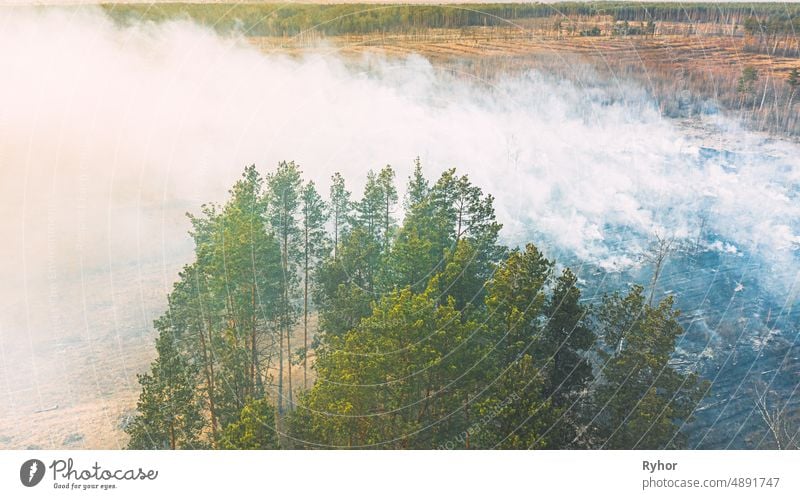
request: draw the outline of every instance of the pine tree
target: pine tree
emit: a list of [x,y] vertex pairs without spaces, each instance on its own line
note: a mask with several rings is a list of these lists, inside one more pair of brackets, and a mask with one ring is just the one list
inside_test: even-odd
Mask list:
[[222,441],[222,447],[226,449],[245,450],[257,450],[276,449],[280,448],[275,425],[275,409],[267,399],[261,398],[249,402],[243,407],[239,419],[226,427]]
[[381,229],[383,222],[383,214],[384,196],[382,186],[374,172],[373,170],[368,171],[363,197],[355,206],[355,217],[353,221],[354,225],[363,229],[369,237],[380,243],[381,239]]
[[547,442],[544,437],[549,419],[549,402],[540,395],[543,384],[542,375],[531,355],[525,352],[500,371],[494,371],[496,375],[484,396],[476,400],[473,411],[479,424],[472,424],[467,431],[471,447],[489,449],[525,449],[544,448]]
[[407,213],[411,211],[414,207],[419,205],[427,200],[430,190],[430,186],[428,181],[423,174],[420,158],[418,156],[414,162],[414,168],[409,178],[404,205]]
[[365,275],[350,281],[361,281],[360,284],[369,295],[377,295],[378,278],[383,257],[390,249],[389,235],[393,230],[393,220],[391,215],[397,196],[392,183],[394,176],[391,167],[387,166],[377,176],[371,169],[367,174],[367,180],[362,198],[356,205],[355,216],[352,222],[352,227],[345,241],[347,245],[358,245],[358,247],[345,248],[343,244],[339,252],[359,255],[362,261],[358,262],[351,258],[346,264],[355,267],[351,270],[346,272],[362,271]]
[[300,170],[294,162],[281,162],[275,172],[267,176],[267,188],[265,194],[269,224],[278,241],[281,257],[281,297],[278,308],[280,310],[278,322],[279,334],[279,346],[278,402],[279,424],[284,411],[284,392],[283,387],[284,369],[283,340],[285,339],[288,358],[288,407],[292,409],[293,403],[291,364],[291,332],[296,320],[293,302],[297,289],[297,265],[301,234],[298,218],[298,211],[300,207],[301,185]]
[[796,68],[792,68],[787,79],[787,82],[790,88],[789,105],[792,105],[798,88],[800,88],[800,69]]
[[496,342],[495,348],[498,365],[503,369],[524,354],[534,351],[540,338],[544,320],[543,313],[547,301],[546,286],[551,276],[553,265],[534,245],[528,243],[524,251],[514,250],[503,264],[499,266],[494,276],[487,285],[488,290],[486,298],[487,314],[491,318],[493,335]]
[[398,200],[398,196],[396,188],[394,184],[395,178],[395,173],[390,165],[386,165],[380,172],[377,179],[380,186],[380,191],[382,194],[382,235],[384,248],[388,248],[393,236],[393,232],[395,220],[392,214],[395,206]]
[[592,367],[587,355],[588,350],[594,345],[596,339],[594,334],[587,324],[588,311],[580,302],[581,293],[577,286],[577,278],[569,269],[565,269],[557,280],[545,308],[546,324],[535,349],[536,355],[544,361],[544,382],[542,396],[548,399],[558,418],[547,431],[548,448],[560,449],[578,446],[577,439],[585,423],[583,410],[588,404],[588,388],[593,379]]
[[196,262],[185,267],[168,298],[169,309],[156,323],[161,335],[166,330],[180,341],[181,352],[193,366],[197,366],[195,382],[210,420],[210,442],[213,447],[218,443],[219,429],[238,417],[245,399],[263,394],[263,369],[259,353],[272,348],[274,315],[280,258],[276,241],[266,230],[263,204],[260,199],[261,178],[251,165],[230,191],[231,199],[223,206],[205,205],[199,217],[190,216],[196,248]]
[[[211,446],[217,443],[222,409],[226,404],[220,400],[222,393],[219,372],[220,359],[214,354],[222,349],[221,336],[217,333],[222,327],[222,305],[215,299],[208,286],[208,279],[202,269],[201,261],[184,267],[168,298],[168,310],[156,321],[156,329],[160,331],[167,329],[176,337],[180,337],[190,363],[199,366],[199,376],[198,389],[204,400],[204,408],[209,415]],[[194,219],[193,224],[197,227],[204,225],[199,219]],[[198,241],[203,239],[203,235],[195,232],[195,236]]]
[[[235,184],[230,192],[231,198],[222,209],[214,236],[215,244],[214,268],[206,269],[216,278],[220,294],[224,293],[226,300],[226,320],[232,343],[230,355],[235,358],[245,355],[239,362],[245,363],[244,377],[239,378],[240,374],[238,368],[232,368],[239,381],[240,392],[234,395],[239,401],[264,395],[257,391],[260,383],[260,360],[258,356],[260,339],[269,332],[276,317],[275,310],[280,298],[275,291],[281,281],[281,272],[279,246],[273,235],[267,232],[266,207],[261,194],[263,181],[253,165],[245,169],[242,179]],[[237,403],[235,413],[241,409],[241,403]]]
[[685,446],[685,436],[681,431],[682,425],[690,420],[694,410],[707,386],[699,381],[695,373],[682,373],[670,364],[677,340],[684,331],[677,320],[679,313],[673,309],[672,297],[666,298],[653,308],[647,304],[643,288],[637,285],[625,296],[615,294],[605,299],[598,316],[601,327],[602,348],[599,352],[602,362],[601,376],[602,382],[595,395],[596,423],[600,447],[614,449],[651,449],[680,448]]
[[800,86],[800,69],[796,68],[792,68],[786,81],[793,90]]
[[434,286],[422,293],[416,294],[407,289],[391,292],[376,303],[371,315],[363,319],[356,328],[340,336],[326,337],[328,342],[318,351],[317,364],[319,379],[298,406],[296,438],[321,446],[387,448],[425,448],[436,447],[457,435],[466,424],[463,401],[476,391],[474,380],[463,373],[461,367],[475,364],[483,357],[482,328],[478,323],[462,320],[461,314],[453,308],[453,302],[437,305]]
[[162,324],[163,329],[156,342],[157,358],[151,365],[150,373],[137,376],[142,389],[137,406],[138,413],[126,430],[130,436],[129,449],[164,449],[195,448],[200,445],[200,432],[204,423],[196,393],[196,368],[185,360],[175,344],[175,338],[166,324]]
[[331,178],[332,182],[330,190],[330,215],[333,225],[333,256],[334,262],[337,258],[340,239],[343,232],[347,230],[351,216],[351,211],[350,192],[346,190],[345,181],[341,174],[337,172]]
[[313,181],[309,181],[302,190],[301,201],[303,247],[302,254],[304,297],[303,314],[304,342],[303,351],[303,388],[307,390],[307,359],[309,346],[308,341],[309,293],[311,276],[322,258],[326,255],[328,248],[327,235],[325,229],[325,224],[327,220],[327,207],[317,192]]
[[[496,221],[494,209],[494,198],[490,195],[484,195],[480,188],[472,184],[467,176],[457,176],[454,168],[444,172],[431,189],[430,201],[433,212],[433,219],[437,225],[438,239],[436,244],[443,248],[451,248],[452,252],[460,240],[466,238],[475,252],[471,268],[476,282],[485,282],[492,276],[495,267],[505,255],[505,248],[498,244],[499,232],[502,225]],[[478,302],[483,299],[483,286],[473,289],[467,289],[462,285],[462,295],[475,297]]]
[[394,184],[395,174],[391,166],[387,165],[376,175],[371,169],[367,175],[367,180],[362,200],[356,204],[356,218],[357,224],[364,228],[368,234],[376,240],[384,251],[388,249],[393,234],[394,224],[393,210],[398,199],[396,188]]
[[[447,170],[433,186],[429,188],[421,172],[421,167],[418,162],[409,182],[409,191],[415,197],[406,199],[408,210],[383,269],[383,289],[389,289],[393,285],[402,286],[411,285],[416,292],[425,288],[430,277],[442,271],[447,263],[457,259],[464,264],[460,272],[448,272],[444,279],[453,279],[443,284],[457,300],[457,306],[462,307],[470,302],[482,302],[484,283],[491,275],[495,266],[504,255],[505,249],[497,243],[501,225],[495,221],[492,196],[486,196],[464,176],[458,177],[453,169]],[[463,239],[470,244],[461,245]]]
[[549,420],[549,406],[541,393],[544,381],[542,362],[534,357],[543,321],[542,312],[546,303],[546,285],[551,274],[553,264],[543,256],[535,246],[528,244],[524,251],[515,250],[510,253],[506,261],[499,265],[493,278],[486,284],[487,290],[485,300],[490,342],[492,347],[490,355],[482,369],[487,389],[475,402],[474,412],[487,422],[474,430],[476,446],[486,448],[526,448],[543,446],[544,421]]
[[382,289],[390,289],[395,286],[400,287],[410,286],[416,292],[421,292],[427,287],[429,279],[441,270],[445,256],[445,252],[451,243],[440,238],[441,233],[447,231],[447,220],[435,213],[431,201],[429,183],[422,173],[421,163],[417,157],[413,172],[409,178],[404,205],[406,209],[403,223],[397,232],[393,244],[381,270]]
[[313,297],[319,312],[320,329],[331,335],[340,335],[355,327],[361,319],[370,314],[370,304],[375,298],[375,276],[381,257],[381,250],[377,241],[361,225],[356,225],[353,229],[345,233],[340,242],[337,260],[331,257],[323,261],[318,267]]
[[452,233],[453,237],[456,241],[464,237],[470,237],[485,244],[495,244],[501,226],[495,219],[493,204],[494,198],[490,195],[484,195],[480,188],[472,184],[467,175],[457,176],[454,168],[444,172],[432,189],[433,202],[437,209],[446,215],[453,224]]
[[182,302],[194,305],[185,311],[185,315],[198,314],[206,320],[202,326],[209,331],[201,336],[201,343],[207,351],[205,360],[217,363],[215,376],[225,379],[225,383],[215,383],[215,404],[217,424],[223,426],[238,416],[246,399],[260,396],[263,392],[263,379],[259,352],[266,346],[271,350],[274,346],[274,325],[278,319],[277,309],[282,297],[277,292],[282,277],[281,256],[277,242],[272,234],[267,231],[265,206],[262,194],[262,179],[251,165],[230,191],[231,199],[222,208],[205,208],[203,218],[193,218],[197,258],[193,277],[196,281],[187,292],[197,294],[187,301],[185,293]]
[[744,94],[751,94],[755,92],[755,85],[759,78],[758,70],[752,66],[746,66],[742,71],[742,73],[737,83],[737,92]]

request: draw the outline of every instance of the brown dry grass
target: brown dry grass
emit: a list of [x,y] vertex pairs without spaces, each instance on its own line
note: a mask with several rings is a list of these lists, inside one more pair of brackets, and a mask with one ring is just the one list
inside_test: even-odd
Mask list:
[[[793,96],[787,81],[790,70],[800,67],[800,38],[788,36],[768,40],[746,35],[734,25],[673,23],[657,23],[655,35],[613,36],[614,23],[608,16],[565,20],[556,29],[555,18],[527,20],[512,26],[425,30],[402,34],[386,33],[324,37],[314,32],[291,38],[264,37],[250,38],[250,42],[264,52],[298,56],[320,52],[352,59],[371,53],[397,59],[418,53],[442,69],[468,70],[473,77],[484,80],[498,75],[533,69],[546,69],[571,79],[574,65],[588,65],[607,77],[637,81],[650,92],[667,115],[678,115],[689,94],[689,106],[698,109],[708,102],[739,115],[757,129],[780,134],[798,135],[800,124],[796,115],[797,96]],[[747,66],[755,67],[760,75],[756,93],[748,95],[737,91],[738,80]],[[602,36],[580,36],[580,31],[597,26],[602,32]]]
[[[483,27],[429,30],[424,33],[356,35],[326,37],[313,33],[298,37],[250,37],[248,41],[265,52],[301,55],[322,50],[346,56],[375,53],[393,56],[405,56],[416,53],[435,60],[455,58],[522,57],[529,56],[570,54],[584,57],[588,60],[605,59],[607,63],[619,66],[632,64],[644,67],[663,64],[686,70],[713,72],[751,65],[781,77],[787,76],[790,69],[798,65],[798,58],[752,52],[756,43],[753,37],[733,36],[715,25],[697,26],[691,30],[675,25],[660,25],[659,30],[665,30],[668,34],[660,32],[655,36],[573,36],[537,27]],[[593,25],[608,27],[604,20],[578,22],[580,29]],[[799,40],[787,39],[780,44],[797,46]]]
[[[113,449],[122,447],[128,442],[123,430],[123,422],[135,408],[138,390],[135,374],[146,370],[154,355],[153,343],[147,338],[114,338],[110,337],[89,341],[77,340],[68,344],[46,346],[40,344],[37,349],[37,384],[26,386],[24,379],[7,379],[8,384],[26,387],[9,395],[10,399],[0,414],[0,448],[18,449],[33,448],[55,449],[72,448]],[[20,378],[30,374],[22,370],[14,374]]]
[[[23,370],[12,373],[18,379],[5,379],[10,386],[23,386],[23,389],[9,393],[10,399],[0,413],[0,449],[117,449],[126,447],[128,438],[123,429],[126,421],[134,415],[140,389],[135,374],[147,372],[155,354],[154,344],[151,337],[123,337],[109,336],[98,340],[86,341],[76,339],[67,343],[37,346],[37,379],[41,381],[34,385],[27,384],[25,378],[30,375]],[[296,398],[303,388],[303,364],[299,363],[291,367],[293,390]],[[303,346],[303,329],[301,324],[293,330],[291,341],[293,352]],[[268,373],[272,377],[271,398],[276,400],[277,370],[274,359]],[[308,386],[312,385],[316,377],[313,369],[314,357],[312,350],[308,360]],[[309,316],[309,343],[317,329],[316,315]],[[284,385],[288,398],[288,370],[284,379]]]

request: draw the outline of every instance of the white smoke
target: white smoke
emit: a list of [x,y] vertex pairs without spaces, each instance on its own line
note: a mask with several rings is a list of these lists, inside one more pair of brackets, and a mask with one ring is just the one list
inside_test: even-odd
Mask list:
[[[316,55],[298,58],[261,53],[241,39],[226,38],[185,22],[119,28],[95,9],[15,10],[0,11],[0,216],[1,326],[6,335],[22,327],[31,335],[66,327],[61,320],[74,315],[90,316],[97,300],[111,307],[114,328],[122,329],[121,304],[142,301],[150,293],[162,297],[191,250],[184,213],[208,201],[221,201],[245,165],[255,163],[265,172],[282,159],[293,159],[326,190],[331,173],[341,171],[358,192],[367,170],[392,163],[402,181],[408,174],[413,158],[420,155],[430,177],[455,166],[496,197],[506,239],[513,243],[540,238],[552,246],[608,268],[629,266],[653,232],[693,238],[702,224],[721,239],[710,243],[756,254],[790,280],[796,276],[800,226],[798,145],[740,131],[723,122],[699,133],[662,118],[640,89],[631,85],[611,89],[628,98],[611,102],[606,91],[589,77],[567,82],[533,72],[488,83],[446,77],[422,56],[398,60],[371,58],[347,64],[330,48],[321,48]],[[701,145],[738,152],[735,160],[703,159]],[[136,322],[147,329],[151,317],[133,311]],[[103,328],[101,321],[85,320],[82,329]],[[627,240],[614,241],[623,227]],[[63,306],[71,298],[79,309]]]

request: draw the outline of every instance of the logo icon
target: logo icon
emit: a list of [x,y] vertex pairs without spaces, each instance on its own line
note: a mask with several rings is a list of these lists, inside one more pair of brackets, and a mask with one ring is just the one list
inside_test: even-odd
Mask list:
[[37,459],[30,459],[22,464],[20,471],[20,479],[23,485],[27,487],[33,487],[40,483],[45,473],[45,466],[43,462]]

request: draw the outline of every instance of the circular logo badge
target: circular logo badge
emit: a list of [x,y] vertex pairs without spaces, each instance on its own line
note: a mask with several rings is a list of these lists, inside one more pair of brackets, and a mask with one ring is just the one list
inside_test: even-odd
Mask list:
[[40,483],[44,476],[45,472],[45,466],[43,462],[37,459],[30,459],[22,464],[20,471],[20,479],[23,485],[27,487],[33,487]]

